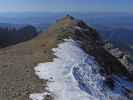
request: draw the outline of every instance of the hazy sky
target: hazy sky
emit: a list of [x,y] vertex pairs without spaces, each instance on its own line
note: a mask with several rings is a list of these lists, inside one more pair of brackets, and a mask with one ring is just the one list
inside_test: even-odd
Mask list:
[[71,11],[82,12],[133,12],[133,0],[0,0],[0,12],[20,12],[30,11],[35,12],[39,11],[40,12],[44,11],[49,12],[67,12]]

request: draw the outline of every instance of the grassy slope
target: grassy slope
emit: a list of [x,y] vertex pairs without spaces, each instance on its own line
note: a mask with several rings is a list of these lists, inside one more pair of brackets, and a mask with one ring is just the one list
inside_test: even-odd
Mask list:
[[42,88],[42,84],[46,83],[44,82],[43,82],[37,78],[35,74],[33,69],[38,63],[43,62],[51,61],[54,56],[53,54],[52,56],[51,48],[54,48],[59,43],[62,38],[65,38],[63,33],[59,31],[61,28],[65,28],[74,24],[74,23],[71,22],[71,20],[66,18],[67,19],[62,19],[65,21],[59,21],[58,23],[51,27],[47,33],[44,33],[37,37],[31,40],[12,46],[6,48],[0,49],[0,92],[0,100],[27,100],[29,94],[35,92],[39,91],[44,88]]
[[26,99],[28,95],[27,94],[34,92],[41,88],[42,82],[39,80],[37,78],[34,74],[33,69],[36,65],[40,62],[50,61],[53,56],[51,53],[50,49],[54,47],[55,47],[56,43],[54,39],[55,39],[54,37],[47,33],[46,35],[42,35],[34,39],[27,42],[22,43],[17,45],[5,48],[0,50],[0,90],[0,100],[28,100]]

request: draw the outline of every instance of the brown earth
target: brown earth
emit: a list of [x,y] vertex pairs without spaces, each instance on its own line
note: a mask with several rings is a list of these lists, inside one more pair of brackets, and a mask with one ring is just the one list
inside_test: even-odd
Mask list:
[[9,47],[1,49],[0,52],[0,100],[28,100],[28,95],[31,93],[38,92],[44,88],[41,86],[44,86],[45,82],[41,80],[38,80],[34,73],[34,67],[39,63],[44,62],[51,61],[51,58],[53,58],[53,56],[51,52],[51,48],[56,47],[55,36],[48,33],[44,34],[44,33],[39,36],[35,38],[32,40]]

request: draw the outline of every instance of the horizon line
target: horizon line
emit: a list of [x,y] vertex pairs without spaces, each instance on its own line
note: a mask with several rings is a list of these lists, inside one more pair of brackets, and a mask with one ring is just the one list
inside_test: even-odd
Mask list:
[[70,12],[66,11],[55,11],[57,12],[51,11],[0,11],[0,13],[126,13],[133,14],[133,12],[119,11],[84,11],[86,12],[80,11],[68,11]]

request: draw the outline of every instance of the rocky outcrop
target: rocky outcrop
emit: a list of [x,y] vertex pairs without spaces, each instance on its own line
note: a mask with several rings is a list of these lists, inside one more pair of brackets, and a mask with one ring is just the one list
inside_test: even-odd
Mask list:
[[125,52],[120,49],[115,47],[108,41],[109,42],[105,42],[104,48],[108,51],[120,61],[126,68],[131,75],[133,75],[133,60],[131,58],[129,53]]

